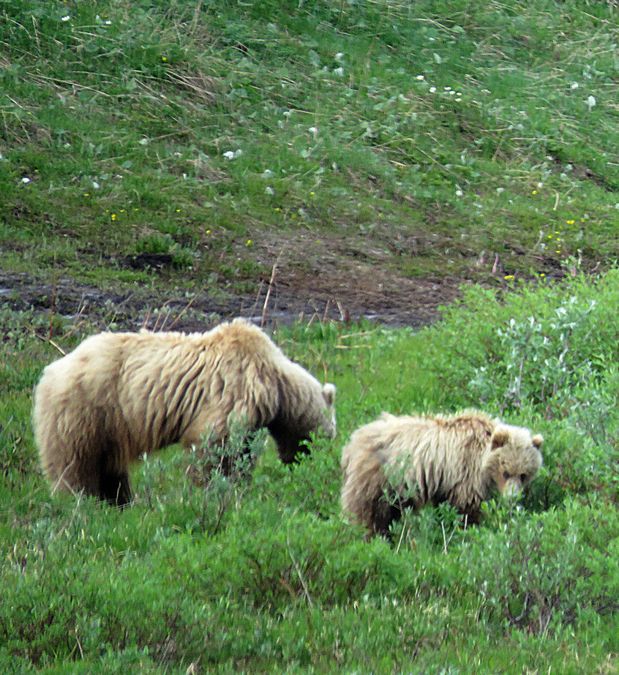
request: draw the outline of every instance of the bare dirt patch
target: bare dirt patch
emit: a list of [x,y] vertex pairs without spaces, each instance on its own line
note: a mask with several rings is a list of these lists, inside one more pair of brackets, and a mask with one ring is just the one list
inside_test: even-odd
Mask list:
[[[54,281],[25,273],[0,273],[0,305],[17,310],[32,310],[77,321],[82,319],[104,328],[133,328],[144,327],[184,330],[201,330],[220,320],[234,316],[244,316],[258,323],[287,323],[297,320],[325,320],[354,321],[364,318],[388,325],[420,327],[437,319],[439,306],[450,302],[457,297],[460,280],[453,278],[409,278],[391,269],[389,261],[392,254],[386,249],[362,245],[343,238],[320,239],[306,232],[281,240],[275,235],[268,237],[251,253],[271,273],[256,281],[256,292],[250,295],[236,295],[222,289],[206,289],[193,292],[156,282],[152,287],[118,285],[113,288],[81,283],[60,274]],[[157,277],[162,270],[153,265],[152,274]]]
[[417,327],[430,323],[438,317],[438,307],[455,300],[461,280],[448,277],[409,278],[394,270],[390,264],[392,253],[375,242],[369,245],[343,238],[316,238],[304,233],[292,238],[288,236],[283,244],[273,241],[265,243],[262,248],[261,263],[275,267],[269,302],[274,312],[317,316],[348,321],[365,318],[389,325],[407,325]]

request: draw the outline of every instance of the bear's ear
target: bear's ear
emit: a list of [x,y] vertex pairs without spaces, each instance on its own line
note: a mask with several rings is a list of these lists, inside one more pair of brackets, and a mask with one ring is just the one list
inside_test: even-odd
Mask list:
[[509,440],[509,432],[505,429],[497,429],[494,433],[492,437],[491,445],[491,449],[494,450],[504,446]]
[[334,404],[336,389],[335,385],[330,383],[325,383],[323,387],[322,393],[325,401],[329,407],[333,406]]
[[541,446],[543,442],[543,438],[542,435],[538,434],[532,437],[532,443],[536,448],[542,447]]

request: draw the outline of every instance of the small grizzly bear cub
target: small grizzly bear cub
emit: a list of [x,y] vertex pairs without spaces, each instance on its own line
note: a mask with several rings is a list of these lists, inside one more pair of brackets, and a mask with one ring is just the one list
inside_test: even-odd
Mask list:
[[341,465],[343,473],[342,508],[356,522],[365,525],[370,534],[388,535],[390,524],[399,517],[403,508],[448,502],[461,512],[469,524],[478,522],[481,502],[488,498],[495,487],[504,495],[516,495],[533,479],[543,462],[539,449],[543,441],[540,435],[531,436],[529,429],[507,425],[474,409],[455,416],[395,416],[385,413],[377,420],[356,430],[343,451]]
[[334,384],[322,385],[299,365],[289,360],[261,329],[240,318],[205,333],[184,334],[175,332],[103,333],[89,337],[72,352],[46,367],[35,391],[33,418],[34,430],[43,469],[54,490],[82,491],[118,505],[126,504],[131,498],[128,470],[131,462],[143,455],[177,442],[189,447],[198,445],[206,433],[213,442],[225,442],[232,422],[242,423],[249,433],[266,426],[276,442],[281,460],[286,463],[293,462],[312,432],[321,430],[331,437],[335,435]]

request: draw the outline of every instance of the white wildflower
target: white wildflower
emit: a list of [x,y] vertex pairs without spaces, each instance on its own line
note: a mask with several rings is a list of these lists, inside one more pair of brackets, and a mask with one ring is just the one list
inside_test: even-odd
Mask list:
[[31,180],[29,177],[25,176],[23,177],[22,177],[20,182],[23,184],[27,184],[31,182]]
[[334,69],[333,68],[333,72],[336,76],[341,77],[344,75],[344,70],[341,66]]
[[597,103],[596,99],[593,95],[589,95],[586,101],[586,104],[590,111],[593,107],[595,107]]

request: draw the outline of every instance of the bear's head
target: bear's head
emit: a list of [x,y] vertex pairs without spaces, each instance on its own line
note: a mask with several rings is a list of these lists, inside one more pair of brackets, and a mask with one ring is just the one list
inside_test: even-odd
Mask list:
[[308,452],[306,441],[310,439],[310,434],[314,432],[320,433],[329,438],[334,438],[336,434],[336,425],[335,402],[336,386],[330,383],[326,383],[314,393],[314,402],[305,408],[300,416],[291,415],[289,411],[278,414],[272,422],[268,424],[268,428],[276,443],[281,460],[285,463],[292,463],[297,459],[299,454],[304,454]]
[[490,441],[489,456],[485,464],[487,481],[495,485],[502,496],[513,497],[518,496],[538,472],[542,464],[542,456],[540,450],[543,440],[541,435],[531,435],[529,429],[507,425],[498,425],[492,434]]

